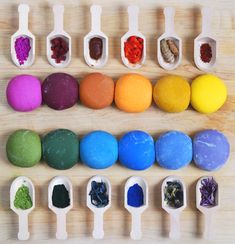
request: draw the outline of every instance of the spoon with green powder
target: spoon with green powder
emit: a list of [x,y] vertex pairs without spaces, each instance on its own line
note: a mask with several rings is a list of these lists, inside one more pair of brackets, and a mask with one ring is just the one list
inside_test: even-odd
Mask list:
[[30,235],[29,231],[28,230],[28,216],[31,211],[35,208],[35,191],[34,186],[32,182],[29,178],[22,176],[20,176],[13,181],[11,185],[10,192],[10,207],[19,217],[19,226],[18,239],[21,240],[28,240]]

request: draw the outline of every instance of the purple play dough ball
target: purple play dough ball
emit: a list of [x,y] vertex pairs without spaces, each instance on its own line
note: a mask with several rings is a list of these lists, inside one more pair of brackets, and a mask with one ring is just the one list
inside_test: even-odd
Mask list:
[[218,169],[222,167],[226,162],[229,156],[230,148],[229,142],[228,141],[226,137],[220,132],[216,130],[205,130],[196,134],[193,140],[193,158],[196,165],[200,168],[204,170],[213,171]]
[[9,104],[14,110],[22,112],[32,111],[40,106],[42,102],[41,85],[41,84],[40,80],[35,77],[31,75],[18,75],[11,79],[8,84],[6,92],[7,98],[7,100]]

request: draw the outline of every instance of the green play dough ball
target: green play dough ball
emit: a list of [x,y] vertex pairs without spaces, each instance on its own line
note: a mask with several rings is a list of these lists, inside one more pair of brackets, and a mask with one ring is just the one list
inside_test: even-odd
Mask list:
[[20,167],[31,167],[38,163],[40,161],[41,157],[41,143],[39,135],[34,132],[34,131],[23,129],[15,131],[13,134],[12,133],[8,139],[6,147],[7,156],[9,161],[13,164]]
[[61,170],[66,169],[68,169],[72,167],[78,162],[79,156],[79,141],[77,135],[71,131],[66,129],[60,129],[49,132],[43,139],[42,142],[43,158],[47,163],[50,167]]

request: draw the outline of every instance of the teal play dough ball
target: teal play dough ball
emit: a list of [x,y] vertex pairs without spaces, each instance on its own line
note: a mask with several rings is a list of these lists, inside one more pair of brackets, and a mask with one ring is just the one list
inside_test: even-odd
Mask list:
[[43,158],[44,160],[50,167],[61,170],[68,169],[72,167],[78,162],[79,158],[79,141],[77,135],[73,132],[69,130],[65,129],[58,129],[48,133],[43,139],[42,142]]
[[8,159],[11,163],[17,166],[22,167],[31,167],[33,166],[39,162],[41,158],[41,141],[39,135],[34,132],[34,131],[23,129],[15,131],[13,134],[12,133],[9,137],[6,146],[6,151]]
[[86,165],[92,168],[97,169],[102,169],[107,168],[111,166],[117,161],[118,157],[118,144],[117,140],[114,136],[107,132],[103,131],[95,131],[86,135],[80,142],[80,157],[82,162]]

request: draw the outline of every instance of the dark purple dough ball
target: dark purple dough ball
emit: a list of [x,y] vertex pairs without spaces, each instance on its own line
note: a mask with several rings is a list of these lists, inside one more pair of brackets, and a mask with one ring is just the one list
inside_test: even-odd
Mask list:
[[55,109],[56,110],[61,110],[69,108],[76,104],[78,100],[78,83],[76,79],[72,76],[68,74],[64,73],[55,73],[48,76],[43,83],[42,87],[42,91],[43,101],[46,104],[51,108]]

